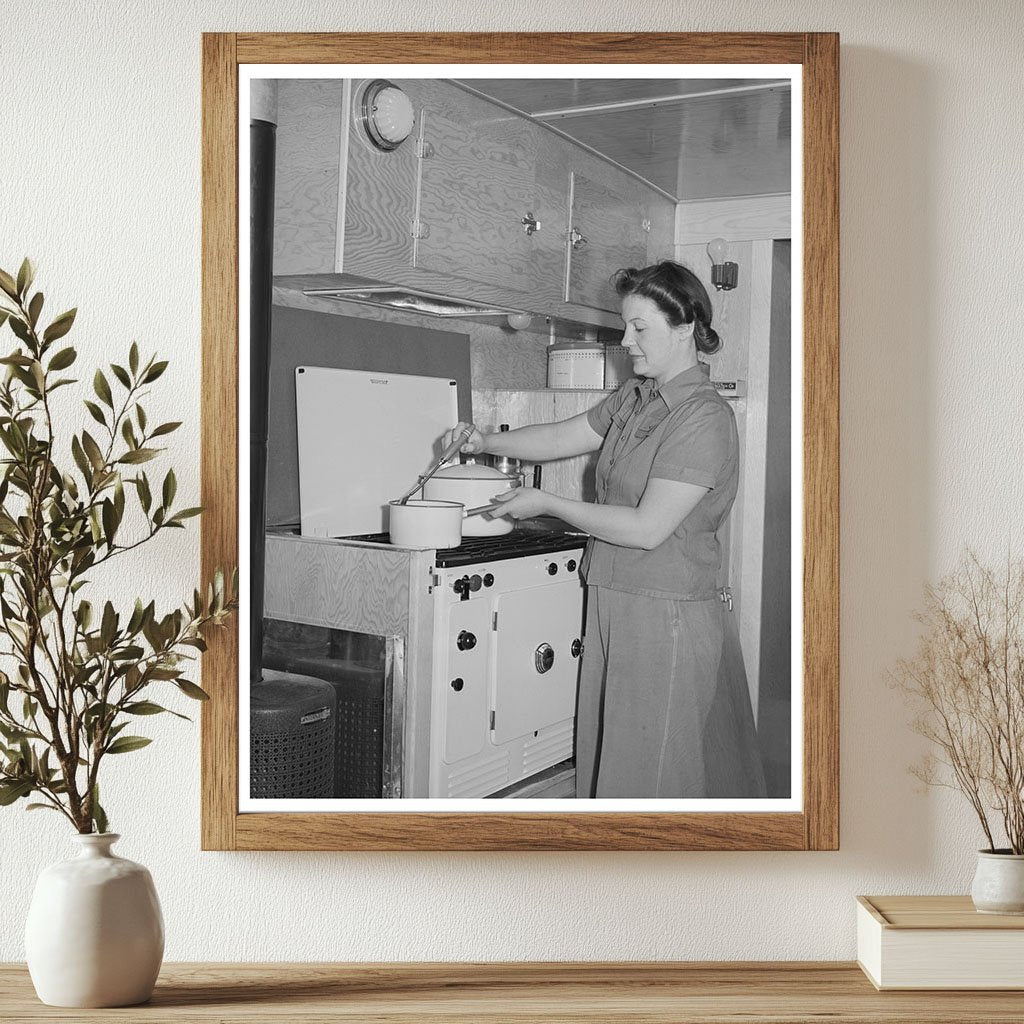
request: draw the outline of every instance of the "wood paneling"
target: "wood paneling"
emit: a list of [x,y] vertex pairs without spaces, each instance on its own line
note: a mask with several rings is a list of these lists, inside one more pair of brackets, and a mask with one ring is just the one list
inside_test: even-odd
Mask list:
[[792,238],[791,213],[791,194],[786,192],[775,195],[680,203],[677,209],[677,244],[685,246],[696,244],[705,246],[713,238],[720,237],[729,242]]
[[128,1009],[60,1009],[39,1004],[24,965],[0,965],[0,996],[11,1024],[45,1021],[131,1022],[135,1024],[231,1023],[326,1024],[337,1022],[472,1024],[638,1022],[653,1024],[822,1024],[1020,1024],[1021,994],[1010,992],[877,992],[855,964],[846,962],[700,963],[526,963],[333,963],[165,964],[151,1002]]
[[838,838],[838,35],[794,34],[617,34],[211,35],[203,42],[203,501],[207,509],[203,531],[202,571],[237,560],[237,83],[237,63],[458,62],[701,62],[804,63],[805,247],[804,251],[805,337],[805,640],[804,811],[796,813],[461,814],[237,814],[237,665],[237,643],[232,634],[216,641],[204,660],[204,681],[215,697],[203,711],[203,843],[206,848],[251,849],[833,849]]
[[[205,34],[202,45],[203,91],[202,118],[202,305],[201,502],[205,510],[201,520],[201,574],[203,581],[212,580],[217,567],[229,568],[238,564],[238,406],[237,79],[235,36],[230,34]],[[213,632],[202,660],[202,684],[211,697],[201,716],[201,772],[202,804],[201,827],[203,848],[232,849],[236,842],[234,826],[237,810],[238,767],[236,758],[239,657],[237,623],[233,620],[225,630]]]
[[804,309],[804,515],[804,789],[808,849],[837,849],[839,844],[839,357],[839,39],[837,34],[807,34],[804,64],[804,173],[805,177],[803,281]]
[[278,86],[274,239],[274,274],[281,275],[331,273],[335,271],[340,177],[340,156],[343,107],[343,83],[339,80],[282,79]]

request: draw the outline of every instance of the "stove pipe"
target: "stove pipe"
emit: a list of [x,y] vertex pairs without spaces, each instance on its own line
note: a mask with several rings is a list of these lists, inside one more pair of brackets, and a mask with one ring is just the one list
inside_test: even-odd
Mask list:
[[262,681],[263,626],[268,412],[272,296],[272,273],[277,101],[277,82],[273,80],[254,80],[251,85],[250,156],[250,532],[250,682]]

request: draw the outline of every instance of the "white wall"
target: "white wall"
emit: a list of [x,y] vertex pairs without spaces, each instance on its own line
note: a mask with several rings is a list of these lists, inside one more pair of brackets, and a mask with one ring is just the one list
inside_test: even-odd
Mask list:
[[[8,0],[0,48],[0,264],[8,270],[28,252],[55,307],[82,307],[74,335],[84,363],[119,358],[132,338],[174,360],[148,411],[188,421],[171,446],[183,497],[197,495],[200,265],[199,35],[202,30],[839,30],[842,34],[842,850],[815,854],[205,854],[198,851],[198,731],[181,722],[157,720],[158,742],[112,766],[105,796],[125,854],[151,866],[165,908],[169,959],[664,959],[850,958],[854,950],[854,894],[868,892],[965,892],[979,835],[964,807],[942,790],[920,794],[904,767],[919,748],[885,673],[911,643],[921,584],[951,565],[968,542],[989,558],[1003,557],[1008,541],[1020,551],[1024,291],[1019,286],[1022,228],[1020,60],[1024,37],[1017,1],[844,0],[646,2],[503,0],[480,4],[441,0],[429,19],[421,2],[382,0],[370,7],[298,0],[161,4],[103,0]],[[0,809],[0,960],[22,958],[20,931],[36,870],[70,850],[67,830],[54,815],[29,814]],[[140,558],[132,578],[112,581],[110,593],[128,601],[138,585],[169,605],[190,592],[197,570],[197,529]]]

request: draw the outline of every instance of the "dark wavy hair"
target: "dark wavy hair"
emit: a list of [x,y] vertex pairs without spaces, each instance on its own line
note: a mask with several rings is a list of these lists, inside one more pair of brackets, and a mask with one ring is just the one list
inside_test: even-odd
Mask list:
[[623,268],[612,276],[612,283],[619,296],[639,295],[654,301],[672,327],[678,327],[684,324],[694,323],[694,341],[698,351],[709,354],[719,351],[722,343],[716,331],[711,328],[712,308],[707,291],[697,276],[687,268],[673,261],[665,261],[643,268]]

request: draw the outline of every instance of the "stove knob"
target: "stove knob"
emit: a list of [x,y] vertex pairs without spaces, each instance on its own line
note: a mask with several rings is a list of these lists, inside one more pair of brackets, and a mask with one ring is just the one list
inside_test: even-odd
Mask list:
[[470,580],[468,576],[465,576],[454,581],[452,588],[455,593],[462,595],[468,594]]
[[482,585],[482,579],[480,575],[474,574],[470,579],[469,584],[471,591],[475,592],[479,591]]
[[572,642],[570,651],[573,658],[578,658],[581,654],[583,650],[583,642],[577,638]]
[[569,572],[573,572],[577,569],[577,564],[574,559],[570,559],[567,563],[567,569]]
[[534,659],[537,672],[543,674],[550,670],[553,665],[555,658],[555,653],[550,644],[545,643],[536,648]]
[[547,565],[547,573],[552,576],[558,573],[558,567],[556,563],[552,562]]
[[451,688],[456,692],[460,692],[464,686],[464,680],[460,677],[452,680],[450,684]]
[[486,573],[483,578],[483,585],[486,587],[491,587],[494,583],[494,576],[490,573]]
[[463,630],[458,634],[457,641],[457,648],[461,651],[471,650],[476,646],[477,640],[476,636],[471,632]]

